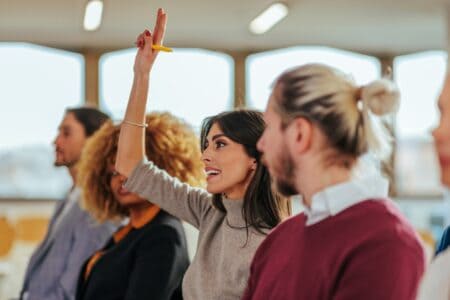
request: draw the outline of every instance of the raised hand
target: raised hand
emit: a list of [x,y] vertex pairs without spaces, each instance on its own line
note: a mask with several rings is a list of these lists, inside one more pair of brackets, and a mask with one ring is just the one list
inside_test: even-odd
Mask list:
[[135,74],[149,74],[150,71],[159,51],[152,49],[152,45],[160,45],[162,44],[166,28],[167,16],[163,9],[158,9],[156,23],[154,28],[153,33],[148,30],[146,30],[140,34],[137,38],[136,43],[138,49],[135,60],[134,66],[134,70]]

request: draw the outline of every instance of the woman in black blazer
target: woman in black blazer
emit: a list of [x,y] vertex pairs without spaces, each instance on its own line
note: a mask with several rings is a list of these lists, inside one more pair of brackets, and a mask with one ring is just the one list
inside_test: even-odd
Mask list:
[[[79,276],[76,296],[76,300],[151,299],[181,299],[181,281],[189,263],[185,235],[180,221],[146,200],[128,191],[122,186],[126,178],[114,171],[114,164],[120,127],[108,122],[87,142],[78,171],[78,182],[83,191],[83,205],[100,223],[109,220],[116,220],[126,224],[114,234],[106,245],[91,256],[85,263]],[[204,177],[202,165],[198,163],[200,155],[199,143],[194,133],[186,124],[169,114],[152,113],[145,118],[148,126],[145,130],[146,138],[146,154],[157,165],[182,181],[199,186],[203,183]]]

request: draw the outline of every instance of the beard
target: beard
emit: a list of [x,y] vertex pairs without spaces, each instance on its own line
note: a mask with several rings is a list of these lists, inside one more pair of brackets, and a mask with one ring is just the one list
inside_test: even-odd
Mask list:
[[295,174],[295,164],[292,158],[289,154],[280,154],[280,164],[281,172],[277,172],[281,175],[275,178],[275,187],[278,191],[280,193],[284,196],[288,197],[299,194],[299,192],[295,186],[294,182]]
[[55,158],[54,165],[55,167],[59,167],[64,166],[69,168],[74,166],[78,161],[78,159],[74,160],[68,160],[63,157],[64,158],[60,158],[62,159]]
[[56,167],[66,166],[66,163],[61,161],[55,161],[54,164],[55,168]]
[[298,194],[298,193],[294,185],[286,180],[282,179],[276,179],[275,184],[276,189],[278,192],[284,196],[288,197],[293,196]]

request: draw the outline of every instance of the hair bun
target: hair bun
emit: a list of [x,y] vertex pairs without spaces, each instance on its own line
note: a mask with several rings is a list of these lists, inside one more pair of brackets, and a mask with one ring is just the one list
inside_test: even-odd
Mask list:
[[391,80],[385,79],[380,79],[374,81],[367,85],[362,87],[361,92],[361,99],[367,106],[372,113],[379,116],[383,115],[397,111],[399,104],[400,93],[397,87]]

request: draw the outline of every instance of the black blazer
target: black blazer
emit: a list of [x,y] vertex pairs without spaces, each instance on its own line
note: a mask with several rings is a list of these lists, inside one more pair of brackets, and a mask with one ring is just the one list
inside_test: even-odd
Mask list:
[[119,243],[115,244],[112,237],[103,249],[104,253],[92,269],[87,281],[83,280],[88,260],[84,265],[79,277],[76,295],[76,300],[113,300],[168,299],[182,299],[181,292],[181,284],[183,276],[189,264],[185,234],[180,221],[167,213],[161,210],[153,220],[141,228],[131,230]]

